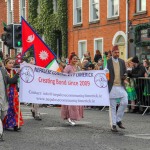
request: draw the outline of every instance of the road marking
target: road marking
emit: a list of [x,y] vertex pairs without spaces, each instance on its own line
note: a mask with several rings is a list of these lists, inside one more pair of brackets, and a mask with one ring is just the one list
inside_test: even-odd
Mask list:
[[68,129],[65,127],[45,127],[41,129],[45,129],[53,131],[61,130]]
[[[31,114],[31,112],[21,112],[24,114]],[[47,113],[39,113],[42,115],[49,114]]]
[[23,114],[23,118],[24,120],[29,119],[35,119],[31,116],[24,116]]
[[150,134],[130,134],[128,135],[124,135],[126,136],[135,138],[146,139],[150,140]]
[[[26,119],[24,120],[29,119],[34,119],[32,116],[31,112],[22,112],[22,115],[23,119]],[[41,116],[46,114],[48,113],[41,113],[40,112]]]
[[75,121],[76,124],[79,125],[91,124],[91,122],[81,121]]

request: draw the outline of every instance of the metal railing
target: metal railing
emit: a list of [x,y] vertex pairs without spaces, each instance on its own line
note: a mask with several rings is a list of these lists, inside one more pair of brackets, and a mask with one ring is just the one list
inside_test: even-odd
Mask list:
[[136,78],[135,81],[135,89],[137,94],[137,98],[136,102],[137,100],[136,106],[137,106],[141,107],[146,108],[143,113],[142,115],[144,115],[148,109],[149,107],[150,109],[150,77],[139,77],[141,78]]
[[[134,79],[135,83],[134,81],[134,86],[137,96],[136,102],[134,106],[140,108],[138,109],[142,108],[144,109],[145,107],[145,109],[142,114],[142,116],[145,114],[150,107],[150,77],[138,77],[140,78],[136,78]],[[105,105],[101,110],[102,112],[105,108]],[[127,104],[130,106],[131,106],[131,104]]]

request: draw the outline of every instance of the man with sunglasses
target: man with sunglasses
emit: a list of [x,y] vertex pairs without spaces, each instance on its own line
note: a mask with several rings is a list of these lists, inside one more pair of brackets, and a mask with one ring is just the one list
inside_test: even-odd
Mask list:
[[[108,80],[108,85],[110,96],[110,108],[109,113],[110,117],[111,129],[112,132],[118,132],[116,125],[118,125],[119,128],[124,129],[126,129],[125,128],[121,122],[124,115],[124,112],[128,104],[128,97],[124,87],[124,78],[125,80],[126,69],[124,60],[120,59],[119,56],[119,49],[117,45],[112,47],[112,56],[107,62],[107,67],[109,71],[110,77],[109,82]],[[121,99],[120,104],[118,109],[116,113],[116,106],[117,104],[116,99]]]

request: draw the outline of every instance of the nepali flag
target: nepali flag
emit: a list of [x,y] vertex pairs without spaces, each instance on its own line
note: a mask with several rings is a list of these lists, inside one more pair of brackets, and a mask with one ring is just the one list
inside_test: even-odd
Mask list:
[[22,55],[24,55],[29,49],[33,48],[34,52],[35,61],[35,65],[46,68],[51,68],[55,71],[59,71],[59,67],[57,62],[56,60],[56,56],[52,50],[50,50],[50,49],[45,43],[38,35],[33,29],[25,20],[22,16]]

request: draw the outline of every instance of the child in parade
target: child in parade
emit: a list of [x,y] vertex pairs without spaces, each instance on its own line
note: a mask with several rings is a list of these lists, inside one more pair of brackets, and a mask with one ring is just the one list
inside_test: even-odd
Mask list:
[[[133,83],[135,83],[133,78],[131,78],[127,77],[124,82],[125,82],[125,85],[128,96],[128,99],[131,104],[131,108],[130,112],[135,112],[135,101],[137,98],[137,96],[135,88],[135,84]],[[132,61],[132,57],[130,58],[126,61],[126,65],[127,71],[131,71],[133,67],[132,63],[131,59]]]
[[[20,105],[18,97],[17,84],[12,83],[7,86],[8,103],[8,108],[6,117],[5,117],[3,122],[4,126],[4,130],[5,129],[13,128],[15,130],[13,131],[17,131],[21,129],[20,126],[22,126],[24,123],[22,116],[22,114],[20,110]],[[13,59],[11,58],[9,58],[5,60],[4,63],[7,73],[7,75],[11,78],[13,78],[14,77],[16,73],[13,69]]]
[[[74,106],[66,105],[62,105],[61,108],[61,117],[65,120],[67,119],[70,125],[74,126],[76,124],[75,121],[80,120],[82,117],[83,119],[83,106]],[[66,66],[63,72],[66,73],[70,74],[71,73],[77,72],[78,71],[78,67],[76,65],[78,57],[77,58],[76,53],[75,55],[74,53],[70,55],[69,60],[69,65]]]
[[0,61],[0,140],[3,141],[3,126],[2,122],[5,117],[7,113],[8,107],[8,103],[7,88],[7,84],[13,84],[17,83],[19,76],[19,74],[18,74],[20,70],[18,70],[18,72],[13,78],[9,78],[1,60]]

